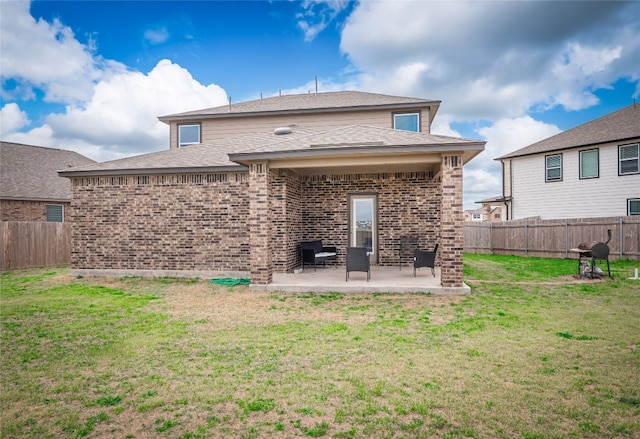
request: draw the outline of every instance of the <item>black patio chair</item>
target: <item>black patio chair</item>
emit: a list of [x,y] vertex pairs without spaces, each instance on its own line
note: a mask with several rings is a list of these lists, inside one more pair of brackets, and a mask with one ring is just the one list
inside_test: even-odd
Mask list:
[[359,271],[367,273],[367,283],[370,278],[370,265],[369,256],[367,253],[368,249],[365,247],[348,247],[346,255],[346,282],[349,278],[349,273],[352,271]]
[[431,268],[432,273],[435,278],[435,266],[436,256],[439,244],[436,244],[433,251],[417,250],[415,251],[414,262],[414,277],[416,277],[416,273],[417,269],[423,267],[427,267]]

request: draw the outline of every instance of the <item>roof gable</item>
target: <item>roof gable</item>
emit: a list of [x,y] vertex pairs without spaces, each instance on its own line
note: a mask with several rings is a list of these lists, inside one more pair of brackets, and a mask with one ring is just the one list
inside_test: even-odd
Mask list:
[[601,117],[525,147],[503,156],[496,158],[496,160],[548,152],[571,148],[600,144],[610,142],[627,140],[640,137],[640,105],[631,105]]
[[67,201],[71,199],[71,190],[68,180],[59,176],[58,171],[95,162],[87,157],[72,151],[49,148],[6,142],[0,142],[0,198],[8,199]]

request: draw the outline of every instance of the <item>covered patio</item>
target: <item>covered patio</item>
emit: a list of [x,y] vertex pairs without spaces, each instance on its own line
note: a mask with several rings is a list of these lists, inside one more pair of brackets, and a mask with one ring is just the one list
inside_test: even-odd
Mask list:
[[429,268],[422,268],[417,271],[417,276],[413,277],[413,267],[406,265],[401,270],[396,266],[371,266],[371,280],[366,281],[366,272],[352,272],[348,281],[345,281],[345,266],[340,265],[336,267],[332,266],[320,267],[316,270],[308,268],[299,273],[274,273],[272,282],[268,284],[251,284],[252,289],[267,291],[300,292],[310,292],[325,293],[330,292],[353,293],[357,292],[372,293],[429,293],[435,295],[463,295],[470,294],[470,287],[465,284],[459,287],[443,287],[441,283],[440,268],[436,267],[434,277]]
[[[228,155],[231,161],[249,167],[249,210],[251,284],[256,288],[269,290],[308,291],[339,291],[424,292],[461,294],[469,291],[462,279],[463,222],[462,211],[462,169],[464,164],[483,150],[484,142],[366,126],[352,126],[283,142],[258,151]],[[355,246],[366,247],[371,255],[372,277],[370,282],[360,282],[357,276],[347,283],[344,279],[344,269],[309,272],[294,274],[302,264],[300,246],[301,242],[319,240],[325,245],[344,249]],[[398,271],[398,246],[404,236],[419,236],[419,249],[431,249],[438,244],[437,277],[423,275],[414,279],[411,268]],[[338,252],[337,263],[345,266],[345,251]],[[360,217],[359,206],[365,206],[369,216],[365,219]]]

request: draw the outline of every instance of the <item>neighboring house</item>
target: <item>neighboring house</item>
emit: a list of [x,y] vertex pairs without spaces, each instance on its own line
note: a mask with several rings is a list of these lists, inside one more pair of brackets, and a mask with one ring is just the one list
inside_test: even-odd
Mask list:
[[502,214],[502,207],[493,207],[490,205],[486,205],[486,208],[483,204],[484,207],[473,210],[464,210],[464,222],[498,222],[503,221]]
[[69,179],[58,176],[58,171],[73,167],[95,163],[96,162],[75,152],[71,151],[5,142],[0,142],[0,221],[39,221],[62,222],[67,220],[70,216],[71,189]]
[[440,243],[441,281],[443,287],[462,287],[463,220],[462,215],[462,166],[484,149],[484,142],[429,134],[439,101],[357,92],[332,92],[267,98],[159,118],[171,126],[170,150],[72,169],[60,174],[72,180],[74,213],[72,263],[73,272],[132,273],[201,272],[251,276],[252,284],[270,284],[274,272],[289,272],[301,265],[300,242],[321,239],[325,245],[338,245],[338,261],[344,263],[346,247],[366,241],[372,247],[371,262],[383,265],[397,265],[401,236],[418,234],[425,249]]
[[503,165],[503,196],[484,201],[489,203],[503,202],[506,206],[506,219],[517,219],[540,216],[545,219],[580,218],[635,215],[640,215],[640,105],[632,105],[498,158]]

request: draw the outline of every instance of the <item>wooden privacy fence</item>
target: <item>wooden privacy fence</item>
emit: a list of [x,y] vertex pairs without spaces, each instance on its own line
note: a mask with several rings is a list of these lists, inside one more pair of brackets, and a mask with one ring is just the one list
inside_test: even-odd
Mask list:
[[15,269],[62,265],[70,265],[71,257],[71,223],[3,221],[0,224],[0,244],[2,251],[0,255],[0,271]]
[[557,258],[576,258],[577,254],[570,251],[581,243],[594,241],[603,242],[607,240],[607,230],[611,229],[612,237],[609,246],[611,259],[633,259],[640,260],[640,216],[627,216],[621,217],[551,220],[543,220],[539,218],[533,218],[495,223],[484,222],[480,223],[464,223],[464,251],[468,253],[476,253]]

